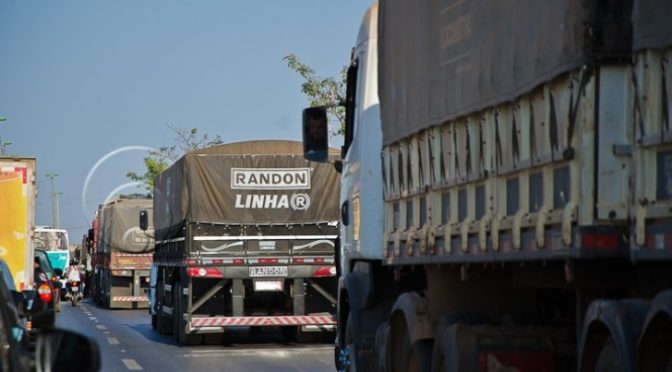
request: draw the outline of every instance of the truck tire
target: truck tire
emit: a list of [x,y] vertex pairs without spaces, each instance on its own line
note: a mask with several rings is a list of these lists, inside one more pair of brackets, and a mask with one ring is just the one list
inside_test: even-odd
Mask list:
[[316,342],[320,333],[321,332],[304,332],[301,330],[301,326],[285,326],[281,328],[281,332],[283,337],[286,342],[305,343]]
[[616,345],[612,338],[613,337],[608,337],[603,344],[599,354],[597,360],[595,367],[595,372],[625,372],[625,364],[622,362],[617,350]]
[[[431,371],[433,339],[421,339],[412,343],[406,322],[392,322],[390,330],[390,347],[386,355],[390,355],[390,359],[392,370],[402,372],[406,371],[413,372]],[[396,340],[393,332],[396,325],[399,329],[397,330],[398,334]]]
[[173,310],[174,336],[178,342],[180,344],[184,346],[193,346],[202,344],[203,340],[203,334],[186,333],[186,322],[183,316],[185,312],[186,305],[184,301],[183,289],[182,284],[179,282],[175,285],[173,293],[175,301]]
[[156,328],[159,334],[167,335],[172,334],[173,327],[172,326],[172,317],[169,317],[164,314],[162,304],[165,300],[164,282],[158,282],[157,285],[158,289],[157,294],[157,326]]
[[157,314],[152,314],[151,317],[151,325],[152,329],[156,330],[157,328],[158,319],[156,318],[158,317]]

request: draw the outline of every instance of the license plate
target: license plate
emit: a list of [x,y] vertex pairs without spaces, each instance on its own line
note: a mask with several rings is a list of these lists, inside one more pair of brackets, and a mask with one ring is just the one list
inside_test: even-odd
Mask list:
[[283,291],[283,280],[254,280],[254,291]]
[[285,277],[288,275],[288,271],[287,266],[259,266],[255,267],[249,267],[249,273],[250,277]]
[[78,287],[71,287],[72,292],[78,292]]

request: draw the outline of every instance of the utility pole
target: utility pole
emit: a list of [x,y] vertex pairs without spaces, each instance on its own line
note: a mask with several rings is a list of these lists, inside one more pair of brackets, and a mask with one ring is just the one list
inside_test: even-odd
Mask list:
[[[0,155],[4,156],[5,155],[6,155],[7,148],[10,144],[11,146],[11,141],[6,141],[2,140],[2,138],[0,135]],[[4,122],[8,119],[4,118],[6,117],[0,116],[0,123],[3,122]]]
[[59,228],[59,212],[58,197],[60,193],[56,192],[55,185],[55,178],[59,176],[58,174],[54,173],[49,173],[45,176],[50,179],[51,183],[52,208],[52,222],[53,228]]

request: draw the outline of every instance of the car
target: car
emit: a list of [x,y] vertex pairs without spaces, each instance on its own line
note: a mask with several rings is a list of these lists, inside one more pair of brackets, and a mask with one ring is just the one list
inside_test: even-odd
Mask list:
[[[36,291],[28,290],[21,293],[16,291],[7,263],[0,259],[0,351],[0,371],[11,371],[21,372],[35,370],[41,371],[58,370],[76,370],[80,372],[94,372],[100,370],[100,354],[97,344],[88,338],[74,332],[55,329],[44,330],[36,335],[37,342],[31,346],[28,339],[26,330],[21,320],[21,315],[34,317],[44,310],[45,305]],[[53,358],[41,358],[37,359],[36,355],[51,355]]]
[[54,270],[52,266],[46,251],[37,249],[34,252],[35,263],[39,265],[39,272],[37,268],[34,273],[34,278],[35,288],[39,293],[41,298],[47,305],[47,310],[32,320],[33,327],[38,329],[45,328],[52,328],[55,324],[55,312],[60,311],[61,289],[61,284],[59,279],[62,274],[59,270]]

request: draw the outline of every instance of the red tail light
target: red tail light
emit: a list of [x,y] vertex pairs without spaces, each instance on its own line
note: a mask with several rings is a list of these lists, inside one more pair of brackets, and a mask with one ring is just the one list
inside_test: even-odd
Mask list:
[[335,276],[337,272],[336,271],[336,267],[334,266],[323,266],[318,269],[313,273],[313,277],[324,277]]
[[192,277],[211,278],[223,278],[223,274],[214,268],[194,267],[188,267],[187,272],[188,276]]
[[40,298],[46,303],[50,303],[53,299],[53,294],[50,287],[46,284],[43,284],[38,287],[38,291],[37,291]]
[[616,250],[619,245],[619,238],[617,234],[591,234],[583,234],[581,238],[582,244],[583,249],[609,250]]

